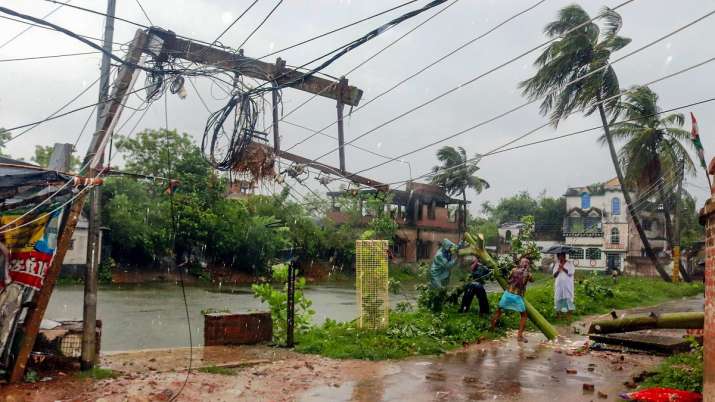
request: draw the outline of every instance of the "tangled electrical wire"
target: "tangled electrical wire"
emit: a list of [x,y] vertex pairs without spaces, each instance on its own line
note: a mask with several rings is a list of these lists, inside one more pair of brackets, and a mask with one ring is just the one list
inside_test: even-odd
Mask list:
[[[371,40],[400,23],[447,1],[448,0],[433,0],[421,8],[402,15],[376,28],[359,38],[337,48],[296,68],[280,73],[276,76],[269,76],[265,71],[251,71],[253,76],[257,75],[264,78],[266,82],[251,89],[239,88],[234,84],[232,93],[226,105],[209,116],[202,141],[202,152],[209,163],[215,168],[223,171],[230,170],[239,163],[244,155],[246,149],[260,133],[256,133],[255,127],[259,115],[258,98],[271,91],[280,91],[285,88],[299,84],[313,77],[335,61],[349,52]],[[293,78],[287,78],[288,74],[301,70],[307,65],[327,57],[329,58],[316,67]],[[252,66],[250,62],[235,67],[236,73],[240,75],[246,73]],[[232,128],[227,132],[224,127],[231,115],[233,118]]]

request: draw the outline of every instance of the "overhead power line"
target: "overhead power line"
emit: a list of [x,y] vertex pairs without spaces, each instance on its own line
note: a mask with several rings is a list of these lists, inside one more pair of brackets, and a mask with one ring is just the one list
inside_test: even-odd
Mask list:
[[251,38],[267,21],[283,2],[283,0],[278,0],[278,1],[268,14],[263,19],[254,29],[244,40],[238,47],[238,49],[242,49],[243,47]]
[[[459,164],[452,167],[441,169],[436,172],[427,172],[414,178],[415,180],[431,176],[438,173],[443,173],[450,170],[458,168],[466,164],[481,160],[483,158],[498,154],[532,146],[540,144],[559,140],[591,132],[603,130],[603,125],[598,125],[585,129],[579,130],[565,134],[555,136],[544,139],[523,144],[507,148],[500,149],[492,151],[483,155],[478,155],[477,157],[468,159],[465,163]],[[625,123],[638,121],[642,118],[647,118],[704,104],[715,101],[715,97],[713,97],[664,110],[642,117],[614,122],[607,125],[609,127],[615,127],[621,124]],[[386,184],[392,186],[406,183],[409,180],[401,180]]]
[[[352,139],[345,144],[351,143],[368,135],[408,115],[457,91],[483,78],[492,73],[501,69],[535,51],[557,40],[561,37],[582,28],[583,27],[602,17],[601,14],[584,22],[571,29],[559,37],[552,38],[496,66],[446,91],[439,94],[420,104],[407,110]],[[345,146],[344,144],[336,147],[312,160],[313,163]],[[634,1],[635,0],[627,0],[611,9],[616,10]]]
[[44,59],[48,59],[68,57],[88,55],[101,54],[101,52],[97,51],[93,51],[91,52],[83,52],[62,54],[41,56],[34,56],[17,58],[1,59],[0,58],[0,62],[7,62],[24,61]]
[[[391,92],[406,82],[412,79],[460,51],[484,37],[488,35],[507,23],[522,15],[543,3],[545,1],[540,1],[517,13],[497,24],[485,32],[471,39],[425,66],[416,72],[405,78],[386,90],[356,108],[351,112],[351,116],[387,94]],[[290,150],[314,137],[313,134],[292,145],[286,150]],[[338,123],[338,119],[317,131],[322,133],[329,128]],[[287,117],[301,106],[302,104],[297,107],[286,114],[284,114],[283,118]],[[351,72],[355,70],[354,68]]]
[[416,2],[417,0],[411,0],[386,10],[377,13],[356,21],[310,38],[278,50],[272,52],[258,58],[260,60],[294,48],[335,33],[340,31],[385,14],[403,7]]
[[65,28],[42,19],[23,14],[7,8],[5,7],[0,7],[0,12],[37,23],[48,27],[80,41],[93,48],[98,50],[107,55],[116,61],[123,64],[129,64],[136,68],[149,72],[154,72],[156,70],[132,63],[129,63],[110,51],[105,50],[102,46],[96,44],[74,32]]
[[6,143],[16,139],[22,136],[43,123],[50,120],[57,115],[63,110],[74,102],[91,89],[98,83],[100,79],[98,78],[89,85],[54,112],[44,119],[39,121],[34,124],[25,127],[28,127],[18,134],[11,137]]
[[258,0],[254,0],[241,14],[237,16],[237,18],[232,21],[217,37],[212,43],[212,45],[217,43],[241,18],[257,4]]
[[[24,29],[0,45],[0,49],[1,49],[18,38],[25,33],[30,30],[34,26],[29,26]],[[68,0],[64,3],[60,3],[60,5],[42,17],[44,19],[48,18],[49,17],[61,8],[72,0]]]
[[152,21],[142,5],[140,0],[135,0],[136,3],[140,9],[144,16],[146,18],[150,25],[154,25]]
[[[344,74],[346,76],[360,68],[419,28],[439,15],[444,12],[460,0],[454,0],[443,8],[400,36],[372,55]],[[298,110],[305,105],[313,100],[324,92],[334,87],[334,85],[332,85],[315,94],[299,105],[283,115],[279,120],[291,125],[299,127],[314,133],[302,141],[304,141],[319,134],[337,140],[337,138],[333,136],[324,133],[323,130],[319,131],[284,120],[284,119]],[[372,154],[389,160],[391,157],[374,152],[368,149],[350,144],[355,148]],[[295,144],[287,149],[289,150],[293,148],[297,145]]]
[[[119,99],[118,97],[112,97],[114,98],[109,98],[103,101],[94,103],[73,109],[66,112],[49,117],[41,120],[12,127],[6,129],[7,131],[11,131],[20,129],[40,124],[66,116],[75,113],[79,111],[88,109],[103,103],[107,103]],[[127,93],[126,95],[133,94],[145,90],[154,85],[149,85],[144,87],[137,89]],[[14,140],[18,136],[12,138],[7,142]]]
[[[458,132],[430,143],[398,156],[398,158],[402,158],[445,141],[456,137],[497,120],[538,101],[539,100],[535,99],[517,106],[490,118]],[[715,10],[699,18],[639,48],[598,69],[594,70],[583,76],[571,81],[563,86],[568,86],[578,82],[599,71],[603,70],[609,66],[626,58],[632,56],[673,35],[714,14]],[[644,87],[673,77],[679,75],[706,64],[712,62],[715,58],[710,58],[694,65],[643,84]],[[548,122],[505,144],[512,143],[550,125]],[[354,173],[357,174],[381,166],[389,162],[384,162],[359,171]],[[632,90],[625,90],[614,96],[601,101],[600,103],[613,99],[631,91]],[[362,135],[363,136],[375,130],[373,129]],[[317,157],[313,162],[321,159]]]
[[[38,24],[33,23],[19,19],[9,17],[0,15],[0,18],[8,20],[30,26],[58,32],[54,29],[49,27]],[[103,39],[87,35],[77,34],[79,36],[83,38],[99,42],[103,42]],[[122,43],[113,42],[111,43],[115,45],[123,46],[126,44]]]
[[[443,8],[400,36],[378,51],[342,75],[347,76],[363,66],[406,37],[448,9],[460,0],[454,0]],[[284,114],[279,121],[281,121],[292,114],[325,92],[332,89],[340,83],[336,82],[326,87],[322,90],[314,94],[309,98],[294,108]],[[337,124],[337,120],[330,125]],[[287,150],[294,148],[295,144]],[[309,136],[308,138],[314,137],[315,133],[313,136]]]

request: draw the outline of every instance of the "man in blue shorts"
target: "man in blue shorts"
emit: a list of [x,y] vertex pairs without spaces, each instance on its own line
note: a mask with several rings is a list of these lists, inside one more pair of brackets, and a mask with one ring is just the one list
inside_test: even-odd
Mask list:
[[518,333],[518,341],[523,342],[527,342],[526,338],[524,338],[523,333],[527,319],[526,306],[523,298],[525,293],[528,282],[533,282],[534,280],[530,270],[531,261],[526,257],[522,257],[519,262],[519,265],[511,271],[508,279],[509,289],[503,293],[492,321],[491,329],[495,329],[498,322],[502,314],[503,310],[512,310],[520,313],[520,319]]

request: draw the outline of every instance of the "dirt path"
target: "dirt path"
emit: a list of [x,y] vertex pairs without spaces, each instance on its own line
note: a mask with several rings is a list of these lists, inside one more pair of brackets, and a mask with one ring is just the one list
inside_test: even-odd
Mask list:
[[[228,364],[241,364],[230,376],[193,371],[180,397],[179,401],[412,401],[462,401],[485,400],[514,401],[571,401],[618,400],[618,393],[628,389],[623,383],[660,362],[661,357],[591,351],[584,354],[585,336],[572,334],[571,326],[560,330],[568,337],[557,343],[544,342],[541,334],[529,334],[527,344],[517,343],[512,336],[503,340],[474,344],[441,356],[377,362],[349,360],[338,360],[299,354],[283,349],[264,347],[213,347],[194,350],[194,367]],[[144,401],[169,400],[181,387],[186,377],[188,349],[173,349],[110,354],[102,357],[102,365],[123,373],[117,379],[98,381],[80,380],[72,376],[60,376],[47,382],[2,388],[0,392],[0,401]],[[698,308],[703,299],[689,299],[666,303],[656,308],[637,309],[641,311],[667,311]],[[584,384],[594,385],[594,391],[584,391]]]

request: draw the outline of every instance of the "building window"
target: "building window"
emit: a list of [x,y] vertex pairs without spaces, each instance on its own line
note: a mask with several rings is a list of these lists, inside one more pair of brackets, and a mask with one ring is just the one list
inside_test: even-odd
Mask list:
[[612,215],[620,215],[621,211],[620,199],[618,197],[614,197],[611,201],[611,209]]
[[509,230],[507,230],[505,236],[505,242],[510,242],[512,238],[512,232]]
[[428,219],[433,220],[435,219],[435,206],[434,202],[433,202],[428,205],[428,209],[427,216],[428,214]]
[[589,209],[591,206],[591,202],[589,193],[585,192],[584,191],[581,195],[581,209]]
[[579,248],[574,248],[569,251],[569,258],[572,259],[583,259],[584,257],[584,253],[583,249]]
[[613,227],[611,231],[611,236],[610,243],[613,244],[620,244],[620,239],[619,232],[618,228]]
[[593,260],[600,260],[601,258],[601,250],[597,248],[590,248],[586,249],[586,259]]

